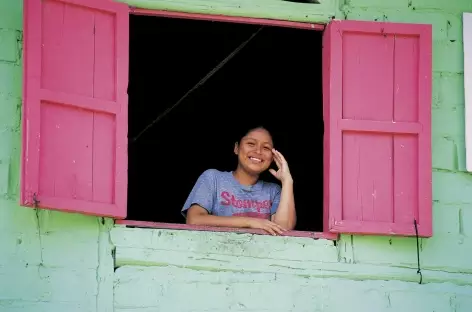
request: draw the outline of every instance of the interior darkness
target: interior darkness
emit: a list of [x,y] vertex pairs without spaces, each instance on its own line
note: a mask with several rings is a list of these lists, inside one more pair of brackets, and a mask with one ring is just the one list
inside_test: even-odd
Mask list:
[[[133,140],[143,129],[177,101],[190,89],[261,26],[130,15],[129,145],[128,219],[133,220],[176,223],[186,223],[180,211],[198,176],[205,170],[211,168],[229,171],[236,169],[237,159],[232,149],[240,133],[255,125],[263,125],[271,131],[276,149],[282,152],[288,161],[295,182],[294,189],[298,219],[297,230],[308,231],[322,231],[323,165],[322,76],[322,32],[265,26],[252,41],[204,84],[192,93],[179,105],[137,139]],[[261,178],[275,182],[269,172]]]

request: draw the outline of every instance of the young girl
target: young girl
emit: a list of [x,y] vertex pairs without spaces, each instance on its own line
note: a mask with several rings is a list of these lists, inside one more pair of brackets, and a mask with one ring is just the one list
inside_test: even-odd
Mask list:
[[[262,229],[273,235],[280,235],[285,231],[294,229],[296,217],[293,189],[293,180],[287,163],[282,154],[273,148],[273,142],[270,134],[264,127],[258,127],[248,131],[234,146],[234,152],[238,157],[238,164],[236,170],[231,172],[224,172],[213,169],[207,170],[201,174],[188,197],[182,210],[188,224],[213,226],[247,228]],[[268,169],[273,160],[276,164],[279,170],[269,169],[270,173],[281,182],[281,187],[277,184],[265,182],[259,179],[260,174]]]

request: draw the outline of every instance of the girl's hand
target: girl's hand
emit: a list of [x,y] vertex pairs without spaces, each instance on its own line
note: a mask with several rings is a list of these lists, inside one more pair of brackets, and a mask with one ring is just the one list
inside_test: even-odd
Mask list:
[[283,184],[289,182],[289,183],[293,182],[293,180],[287,162],[281,153],[274,149],[272,149],[273,154],[274,156],[274,160],[278,168],[277,172],[273,169],[269,169],[269,172]]
[[286,230],[279,225],[273,222],[266,219],[253,218],[249,218],[247,222],[248,227],[250,228],[257,229],[261,229],[272,235],[282,235]]

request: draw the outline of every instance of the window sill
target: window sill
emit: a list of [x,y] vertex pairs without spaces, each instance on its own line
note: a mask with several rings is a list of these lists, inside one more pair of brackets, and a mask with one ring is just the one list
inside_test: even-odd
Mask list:
[[[114,224],[130,227],[152,228],[161,229],[183,230],[194,231],[203,231],[222,232],[245,233],[261,235],[270,235],[262,230],[257,229],[235,228],[221,227],[201,226],[193,225],[168,223],[152,222],[145,221],[125,220],[116,220]],[[289,231],[280,236],[299,237],[303,237],[315,239],[338,240],[338,234],[334,233],[317,232],[299,231]]]

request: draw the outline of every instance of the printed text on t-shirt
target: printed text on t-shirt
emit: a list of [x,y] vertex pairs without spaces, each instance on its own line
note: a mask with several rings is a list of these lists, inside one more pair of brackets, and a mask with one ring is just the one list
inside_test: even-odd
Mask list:
[[221,196],[223,199],[220,203],[225,206],[230,206],[230,205],[236,208],[253,208],[258,210],[256,211],[267,210],[271,208],[272,202],[269,200],[265,200],[261,201],[257,200],[242,199],[237,199],[234,195],[226,191],[222,191],[224,192],[221,192]]

